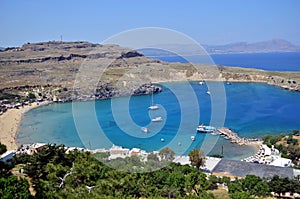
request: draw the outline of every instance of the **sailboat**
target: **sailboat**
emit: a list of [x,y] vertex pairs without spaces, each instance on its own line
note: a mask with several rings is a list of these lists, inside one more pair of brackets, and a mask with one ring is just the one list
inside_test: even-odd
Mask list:
[[152,105],[147,108],[150,110],[155,110],[159,109],[158,105],[155,105],[153,102],[154,89],[152,92],[151,104]]
[[156,117],[151,120],[153,122],[159,122],[163,120],[162,117]]

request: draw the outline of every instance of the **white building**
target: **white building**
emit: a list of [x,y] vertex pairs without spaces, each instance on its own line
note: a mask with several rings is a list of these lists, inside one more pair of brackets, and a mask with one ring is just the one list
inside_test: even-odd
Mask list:
[[270,165],[282,167],[287,167],[291,166],[292,162],[291,159],[284,158],[278,157],[277,159],[273,159],[275,160],[271,162]]
[[10,150],[8,151],[7,151],[1,155],[0,160],[0,161],[5,162],[6,162],[11,159],[12,159],[16,152],[15,150]]
[[113,145],[111,149],[109,149],[109,153],[110,153],[109,159],[115,159],[121,157],[119,158],[124,158],[129,156],[129,149],[123,148],[121,146],[117,146]]

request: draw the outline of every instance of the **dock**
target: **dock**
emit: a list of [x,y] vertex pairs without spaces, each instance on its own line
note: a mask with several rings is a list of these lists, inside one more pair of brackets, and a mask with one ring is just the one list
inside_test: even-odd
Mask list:
[[239,137],[237,133],[236,133],[232,130],[226,127],[219,127],[221,128],[217,128],[217,130],[221,136],[223,136],[231,141],[231,143],[235,143],[241,145],[257,144],[259,141],[259,139],[257,138],[243,138]]

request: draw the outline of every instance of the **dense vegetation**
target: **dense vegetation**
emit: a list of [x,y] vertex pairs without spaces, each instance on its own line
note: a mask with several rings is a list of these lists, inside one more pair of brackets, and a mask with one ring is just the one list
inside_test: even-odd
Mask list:
[[[27,164],[24,168],[25,172],[30,178],[36,193],[36,198],[118,198],[138,198],[142,197],[149,198],[156,198],[173,197],[180,198],[184,197],[189,198],[213,198],[212,194],[206,193],[210,186],[210,182],[206,179],[206,175],[195,168],[190,166],[182,166],[178,164],[169,162],[164,168],[151,172],[138,173],[141,170],[135,170],[136,165],[142,165],[146,166],[147,163],[143,163],[135,156],[123,159],[117,159],[111,162],[127,169],[132,168],[131,173],[126,172],[112,168],[104,164],[88,152],[83,152],[73,151],[69,153],[65,153],[65,148],[62,146],[48,145],[42,150],[30,156],[24,155],[17,158],[18,164]],[[170,158],[169,153],[162,153],[167,160]],[[101,158],[105,158],[105,154],[100,154]]]
[[[4,199],[8,199],[12,198],[17,199],[24,199],[33,198],[29,191],[29,184],[26,178],[19,178],[13,175],[10,171],[14,165],[0,161],[0,198]],[[0,155],[1,155],[7,151],[6,146],[0,143]]]
[[[236,179],[232,181],[227,177],[220,178],[213,175],[208,176],[195,167],[203,163],[202,154],[201,150],[194,150],[190,153],[190,157],[195,159],[194,166],[182,165],[170,162],[173,152],[169,149],[162,150],[159,155],[164,158],[161,162],[164,162],[164,167],[155,171],[147,172],[140,172],[144,168],[150,168],[151,164],[157,163],[157,158],[154,154],[150,154],[150,163],[141,161],[140,159],[134,156],[123,159],[117,159],[111,162],[107,161],[108,153],[98,153],[93,155],[87,152],[80,152],[76,150],[66,153],[66,149],[61,145],[47,145],[30,156],[28,155],[22,155],[15,158],[13,164],[23,167],[24,171],[28,177],[27,179],[14,177],[9,170],[13,167],[1,162],[0,195],[1,198],[112,198],[186,198],[190,199],[195,198],[215,198],[211,190],[219,189],[217,187],[228,187],[228,193],[231,198],[246,198],[265,197],[270,195],[272,191],[279,194],[286,192],[296,192],[300,193],[300,185],[298,180],[283,178],[276,176],[270,179],[262,179],[256,176],[250,175],[243,179]],[[35,191],[35,196],[32,196],[28,190],[29,187],[28,180],[29,179]],[[107,163],[113,164],[114,168],[107,165]],[[124,169],[113,169],[117,166]],[[1,144],[1,153],[4,151]],[[7,165],[9,168],[5,169]]]
[[300,147],[298,139],[295,139],[295,137],[299,137],[300,135],[299,130],[294,130],[286,136],[285,134],[275,135],[267,135],[263,136],[263,139],[264,143],[270,147],[272,147],[272,145],[281,152],[281,155],[282,157],[291,159],[295,165],[298,165],[299,164],[300,156]]

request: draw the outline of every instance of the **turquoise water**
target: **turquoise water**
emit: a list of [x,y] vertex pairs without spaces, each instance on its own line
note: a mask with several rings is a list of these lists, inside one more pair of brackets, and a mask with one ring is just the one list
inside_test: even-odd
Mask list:
[[[137,147],[148,151],[159,150],[167,146],[171,148],[178,154],[186,154],[191,148],[201,148],[210,154],[220,154],[223,145],[225,158],[238,159],[254,154],[254,148],[249,146],[237,146],[218,136],[196,133],[195,129],[199,123],[210,124],[217,126],[224,126],[234,129],[241,137],[260,137],[265,134],[277,134],[295,129],[300,129],[300,92],[293,92],[259,83],[236,83],[221,85],[225,90],[225,96],[220,92],[215,92],[215,82],[209,83],[211,90],[211,95],[206,94],[207,86],[201,85],[197,82],[182,83],[167,83],[161,84],[164,91],[153,96],[154,103],[159,104],[160,109],[156,111],[149,111],[148,107],[152,100],[151,95],[125,97],[99,101],[52,104],[34,109],[25,114],[17,137],[19,144],[38,142],[55,143],[81,147],[96,148],[109,147],[113,144],[129,148]],[[152,117],[163,116],[163,122],[151,122]],[[214,104],[223,102],[222,101],[226,102],[224,111]],[[150,131],[146,134],[141,131],[142,126],[147,126]],[[196,141],[192,142],[190,138],[192,135],[196,136]],[[212,110],[216,110],[217,115],[212,115]],[[223,116],[225,124],[221,124]],[[166,141],[161,143],[161,137]]]

